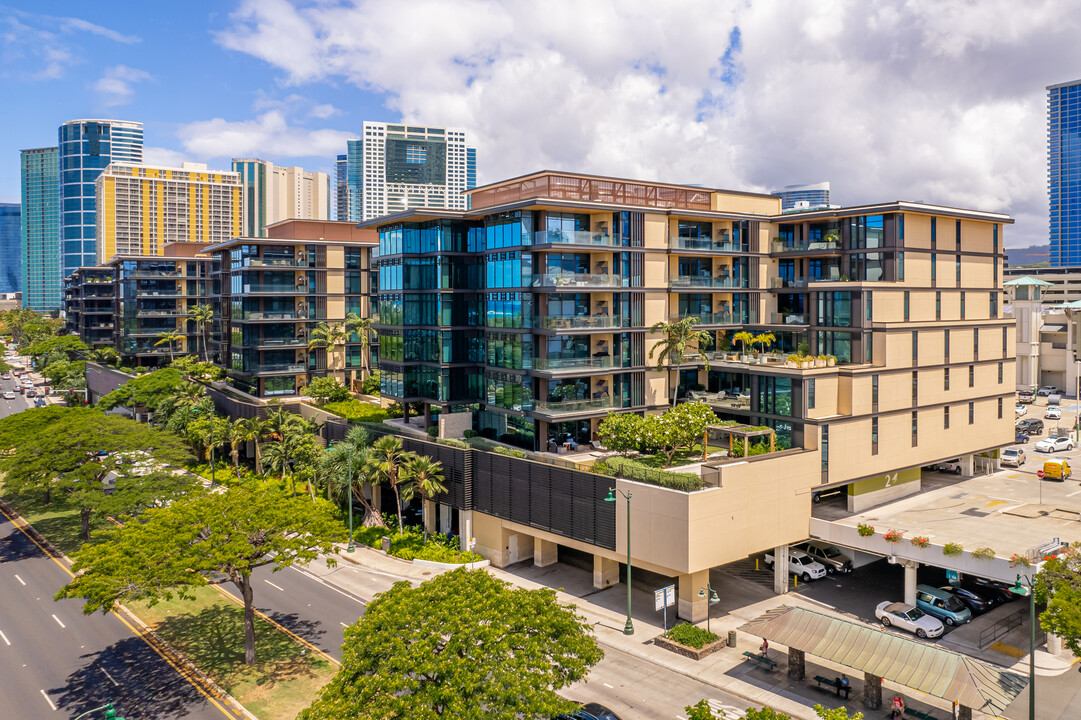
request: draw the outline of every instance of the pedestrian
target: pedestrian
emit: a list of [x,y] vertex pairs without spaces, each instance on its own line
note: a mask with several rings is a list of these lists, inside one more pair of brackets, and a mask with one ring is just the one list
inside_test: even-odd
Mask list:
[[850,682],[846,675],[843,672],[841,676],[837,681],[837,696],[840,697],[842,691],[844,691],[846,700],[847,699],[850,691]]
[[892,701],[891,708],[891,720],[901,720],[905,711],[905,704],[903,700],[900,696],[895,696]]
[[767,639],[764,638],[760,647],[760,654],[764,657],[768,657],[769,644]]

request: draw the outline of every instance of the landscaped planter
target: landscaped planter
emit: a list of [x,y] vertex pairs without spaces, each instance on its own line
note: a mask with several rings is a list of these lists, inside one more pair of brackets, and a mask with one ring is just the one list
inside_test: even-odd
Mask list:
[[661,635],[654,638],[654,644],[665,649],[695,660],[700,660],[711,655],[727,646],[727,639],[721,638],[714,642],[705,646],[700,650],[673,641]]
[[469,563],[446,563],[417,559],[413,559],[412,563],[419,566],[446,569],[453,569],[461,567],[471,570],[489,566],[491,561],[487,559]]

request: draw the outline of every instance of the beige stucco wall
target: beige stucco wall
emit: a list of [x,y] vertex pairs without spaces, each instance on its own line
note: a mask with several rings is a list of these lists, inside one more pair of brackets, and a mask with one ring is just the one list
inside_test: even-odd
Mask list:
[[668,247],[668,235],[667,231],[668,227],[667,216],[647,213],[644,218],[644,246],[647,248],[655,248],[659,249]]

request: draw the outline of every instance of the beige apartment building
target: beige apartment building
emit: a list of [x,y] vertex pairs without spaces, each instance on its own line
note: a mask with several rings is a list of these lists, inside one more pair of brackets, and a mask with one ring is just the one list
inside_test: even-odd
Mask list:
[[268,237],[267,226],[289,219],[326,221],[330,219],[331,188],[329,174],[321,172],[311,172],[296,166],[281,166],[265,160],[250,158],[239,159],[233,158],[232,169],[240,175],[242,188],[242,230],[240,234],[245,237]]
[[[806,538],[814,495],[840,487],[853,511],[919,491],[922,466],[959,457],[966,471],[993,463],[998,448],[1013,440],[1014,322],[1002,314],[1003,228],[1013,220],[1004,214],[918,203],[893,202],[783,214],[777,196],[545,171],[475,189],[469,211],[413,210],[366,223],[378,230],[380,371],[385,398],[423,406],[426,417],[467,411],[480,434],[534,451],[558,450],[567,437],[580,444],[595,441],[598,423],[611,412],[655,413],[669,406],[672,396],[707,401],[721,419],[774,430],[775,452],[709,463],[701,472],[707,488],[691,493],[620,479],[615,487],[630,493],[633,565],[678,578],[681,617],[704,619],[707,602],[697,596],[710,568]],[[628,531],[620,497],[612,548],[551,528],[537,519],[470,511],[467,524],[479,550],[499,566],[533,555],[539,564],[553,562],[562,547],[593,554],[597,586],[616,582]],[[691,349],[680,366],[657,368],[649,352],[665,337],[650,328],[694,315],[714,339],[710,347]],[[743,349],[734,338],[741,331],[774,336],[771,343]]]

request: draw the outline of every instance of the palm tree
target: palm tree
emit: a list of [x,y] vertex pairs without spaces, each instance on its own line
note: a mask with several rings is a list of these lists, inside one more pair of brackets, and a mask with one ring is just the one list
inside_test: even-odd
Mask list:
[[770,332],[755,335],[752,340],[752,346],[756,344],[761,345],[761,351],[765,352],[767,347],[769,347],[775,340],[775,336]]
[[158,341],[154,343],[155,347],[168,343],[168,347],[170,355],[170,363],[174,362],[174,352],[176,343],[180,341],[183,337],[183,335],[175,330],[167,331],[158,334]]
[[211,305],[196,305],[188,309],[188,317],[196,323],[202,347],[202,355],[204,363],[208,361],[208,353],[206,333],[206,328],[213,320],[213,309]]
[[746,354],[747,346],[752,344],[755,336],[748,331],[739,331],[734,336],[734,340],[740,343],[744,354]]
[[[168,426],[170,421],[178,411],[194,408],[197,404],[205,398],[205,390],[201,385],[191,382],[185,382],[175,388],[166,396],[160,400],[154,409],[161,422]],[[177,427],[167,428],[176,431]]]
[[331,370],[331,362],[329,356],[337,346],[344,344],[346,333],[341,323],[334,323],[320,322],[311,329],[308,345],[309,350],[320,348],[326,349],[328,354],[327,363],[327,371]]
[[271,423],[256,416],[251,418],[239,418],[233,423],[236,430],[235,439],[240,442],[255,442],[255,471],[259,474],[263,474],[262,461],[262,442],[271,430]]
[[[701,321],[698,316],[688,316],[674,323],[658,322],[649,329],[654,333],[661,333],[665,336],[651,348],[649,356],[652,360],[655,351],[660,348],[656,369],[662,371],[665,360],[669,360],[669,370],[683,363],[689,345],[693,344],[700,349],[708,347],[714,342],[709,332],[702,330],[695,330],[694,326]],[[672,383],[672,397],[671,406],[675,407],[678,388],[678,383]],[[705,371],[709,372],[709,362],[704,353],[702,357]]]
[[361,318],[355,313],[349,313],[345,321],[345,328],[348,333],[353,333],[358,334],[362,349],[362,360],[364,373],[362,377],[362,381],[371,373],[370,362],[370,336],[372,329],[372,318]]
[[395,495],[400,537],[404,533],[402,517],[401,494],[399,486],[404,479],[401,472],[402,468],[414,458],[414,454],[403,450],[401,439],[391,435],[385,435],[374,442],[371,447],[367,467],[372,477],[379,481],[389,484]]
[[428,537],[429,513],[429,503],[434,497],[447,491],[443,476],[441,463],[423,455],[417,455],[403,466],[403,474],[408,478],[408,483],[403,489],[403,497],[408,501],[414,493],[419,494],[422,500],[424,530],[423,535],[425,545]]
[[[272,468],[280,471],[283,478],[291,457],[295,456],[295,451],[300,441],[302,436],[310,432],[310,424],[297,414],[290,412],[279,406],[269,412],[267,418],[271,432],[277,436],[277,440],[267,446],[268,460],[272,460]],[[296,496],[295,483],[295,477],[291,472],[292,494]]]
[[114,367],[118,364],[120,357],[119,353],[112,347],[102,347],[93,351],[92,358],[96,361],[103,362]]

